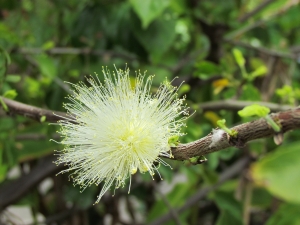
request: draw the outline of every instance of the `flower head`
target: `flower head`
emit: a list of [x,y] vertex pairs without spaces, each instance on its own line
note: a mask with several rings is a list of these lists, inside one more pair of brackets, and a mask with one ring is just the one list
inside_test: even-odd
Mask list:
[[101,83],[98,77],[88,79],[89,85],[81,83],[77,85],[73,84],[74,90],[73,95],[68,97],[72,103],[63,104],[72,120],[60,120],[61,128],[59,132],[64,139],[60,142],[66,146],[58,155],[57,164],[63,163],[70,167],[60,173],[71,171],[73,181],[84,189],[93,184],[105,183],[96,202],[97,204],[106,191],[113,185],[117,188],[123,187],[127,178],[131,180],[131,176],[138,171],[142,173],[149,172],[152,177],[157,169],[152,163],[157,162],[168,166],[159,156],[172,157],[168,140],[173,137],[183,135],[180,130],[187,115],[187,108],[183,103],[184,99],[178,99],[176,91],[178,89],[165,82],[160,86],[155,94],[150,93],[153,76],[146,77],[138,72],[134,83],[130,80],[128,68],[127,70],[117,70],[113,73],[103,70],[105,82]]

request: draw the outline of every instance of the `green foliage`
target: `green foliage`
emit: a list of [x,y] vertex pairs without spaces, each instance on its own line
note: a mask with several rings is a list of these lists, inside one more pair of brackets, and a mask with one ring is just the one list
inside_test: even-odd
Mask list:
[[263,117],[267,116],[270,112],[270,109],[264,106],[263,106],[256,104],[252,104],[254,105],[247,106],[242,109],[243,110],[238,111],[238,114],[242,117],[249,117],[254,116]]
[[0,150],[0,182],[1,182],[5,179],[6,173],[8,169],[8,165],[4,163],[3,162],[3,151],[1,147]]
[[299,87],[293,88],[293,87],[288,85],[284,85],[283,87],[276,90],[276,94],[281,98],[282,102],[290,104],[295,104],[300,98],[300,91]]
[[225,122],[226,124],[226,120],[224,119],[220,120],[218,120],[217,123],[217,125],[231,136],[236,137],[238,133],[236,132],[238,131],[232,130],[226,127]]
[[145,30],[151,22],[160,16],[164,10],[169,5],[170,1],[168,0],[163,1],[157,0],[147,0],[143,1],[135,0],[130,0],[130,2],[132,5],[134,10],[142,21],[142,26]]
[[16,90],[10,90],[6,91],[3,95],[5,97],[10,99],[14,99],[17,95],[17,94]]
[[57,68],[55,64],[54,59],[49,57],[46,55],[42,54],[35,57],[35,59],[40,70],[42,74],[43,75],[49,78],[53,78],[57,76]]
[[174,40],[175,40],[176,36],[175,30],[176,22],[175,18],[171,15],[167,16],[161,17],[153,22],[146,30],[141,26],[140,21],[136,20],[133,21],[133,32],[136,37],[141,44],[146,50],[149,53],[152,60],[157,63],[161,58],[162,54],[166,52],[170,47]]
[[298,194],[298,189],[300,182],[298,178],[298,174],[300,162],[300,151],[299,147],[300,141],[288,144],[287,144],[277,148],[276,150],[271,153],[267,155],[261,160],[253,164],[251,171],[252,176],[254,180],[258,185],[262,186],[276,196],[289,202],[296,203],[300,204],[300,197]]
[[196,63],[195,67],[195,71],[194,75],[202,79],[205,79],[213,75],[215,75],[219,73],[220,72],[220,68],[214,63],[207,61],[204,60],[197,63]]
[[21,79],[21,77],[22,76],[18,75],[9,74],[8,76],[7,74],[5,81],[6,79],[6,82],[14,83],[18,83]]
[[213,198],[216,203],[221,211],[221,213],[216,224],[221,225],[231,224],[235,224],[237,225],[242,224],[242,208],[240,203],[234,198],[233,193],[231,193],[219,191],[220,192],[216,192]]
[[286,225],[284,224],[296,225],[300,223],[300,209],[299,205],[284,203],[286,204],[281,205],[277,211],[272,216],[267,222],[266,225]]
[[281,131],[280,130],[280,125],[277,124],[268,114],[270,113],[270,109],[264,106],[263,106],[256,104],[252,104],[254,105],[247,106],[242,109],[243,110],[238,111],[238,114],[242,117],[249,117],[253,116],[264,117],[269,125],[277,132]]
[[235,49],[232,50],[233,54],[235,59],[243,74],[241,75],[246,76],[245,65],[245,58],[243,56],[241,51],[235,48]]
[[[225,126],[231,127],[243,123],[245,117],[256,116],[265,118],[275,131],[280,131],[280,121],[274,121],[268,116],[270,110],[257,104],[246,107],[237,113],[236,107],[240,101],[256,102],[261,101],[279,104],[289,104],[291,108],[299,105],[300,95],[299,39],[299,3],[282,0],[273,1],[249,18],[243,17],[260,5],[261,1],[212,0],[208,1],[165,0],[102,0],[62,1],[38,0],[0,1],[0,95],[29,105],[52,110],[63,111],[62,103],[68,101],[64,98],[71,93],[69,83],[85,82],[85,77],[96,72],[103,81],[102,66],[122,68],[130,67],[134,79],[134,71],[140,70],[155,75],[152,92],[156,91],[160,83],[167,79],[177,86],[181,85],[178,96],[186,96],[186,102],[194,113],[189,119],[182,138],[175,136],[168,140],[170,146],[175,147],[180,143],[192,142],[208,134],[218,125],[232,137],[238,134]],[[282,146],[275,149],[273,140],[268,138],[247,144],[246,150],[231,148],[205,155],[209,162],[200,165],[172,160],[167,160],[173,170],[167,166],[157,165],[162,178],[143,175],[133,175],[131,182],[131,193],[127,196],[126,184],[124,191],[112,198],[109,194],[96,206],[91,206],[98,192],[97,187],[89,187],[82,193],[68,181],[68,175],[44,176],[54,182],[46,193],[42,194],[34,186],[23,199],[8,203],[31,206],[33,212],[41,213],[50,219],[61,213],[71,205],[79,207],[86,216],[86,221],[77,222],[92,224],[103,223],[108,214],[122,223],[137,224],[153,221],[171,211],[169,207],[153,187],[168,184],[164,194],[171,207],[177,209],[186,203],[189,197],[194,198],[197,192],[208,186],[210,193],[178,215],[182,224],[242,224],[248,207],[251,212],[249,224],[299,224],[299,195],[297,191],[299,165],[299,131],[294,131],[286,134]],[[39,162],[62,146],[48,139],[60,140],[56,133],[57,126],[48,126],[46,116],[37,115],[38,121],[14,114],[0,97],[0,138],[0,188],[18,177],[11,177],[12,168],[21,170],[21,176],[28,175],[30,183],[30,173]],[[257,160],[251,163],[250,172],[253,182],[241,171],[239,178],[226,180],[223,185],[212,188],[223,172],[243,156],[249,154]],[[206,109],[200,106],[204,103],[213,103],[229,99],[235,103],[234,107],[225,104],[219,107]],[[246,203],[243,183],[246,178],[253,187],[252,198]],[[119,209],[125,207],[129,221],[123,221]],[[71,215],[65,222],[70,224],[77,219]],[[171,220],[164,224],[176,224]],[[19,221],[9,223],[19,225]],[[200,157],[195,157],[196,164]]]
[[10,63],[10,61],[11,61],[9,56],[5,50],[1,48],[1,45],[0,48],[0,90],[1,90],[4,80],[5,80],[7,68]]
[[173,137],[169,138],[168,143],[170,147],[175,147],[179,144],[178,143],[179,136],[171,136]]

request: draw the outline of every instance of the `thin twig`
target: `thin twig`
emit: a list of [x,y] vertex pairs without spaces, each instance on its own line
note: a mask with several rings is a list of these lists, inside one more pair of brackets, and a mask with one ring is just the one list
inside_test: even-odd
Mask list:
[[294,107],[293,106],[287,105],[278,104],[269,102],[265,102],[247,101],[243,101],[230,99],[228,100],[212,101],[201,103],[199,106],[200,109],[204,111],[213,110],[211,111],[218,110],[240,110],[247,106],[254,104],[257,104],[268,107],[272,112],[275,112],[287,110],[288,110]]
[[244,225],[248,225],[250,221],[251,205],[252,195],[253,189],[252,184],[251,182],[247,180],[246,182],[245,193],[245,197],[243,211],[243,221]]
[[154,186],[155,190],[159,195],[162,200],[169,210],[170,214],[172,217],[174,221],[177,225],[182,225],[182,224],[178,215],[177,214],[177,213],[172,206],[166,197],[157,187],[155,183],[154,182]]
[[45,50],[41,48],[21,48],[14,51],[21,53],[22,54],[39,54],[44,53],[56,55],[70,54],[75,55],[93,55],[107,57],[116,57],[123,58],[127,60],[135,60],[138,58],[137,57],[131,54],[124,53],[107,50],[96,50],[89,48],[81,48],[61,47],[57,47],[46,50]]
[[1,186],[0,191],[0,211],[4,209],[7,206],[14,202],[15,202],[23,196],[46,177],[56,173],[62,170],[63,166],[64,165],[56,166],[53,162],[56,157],[52,156],[50,156],[40,161],[40,163],[32,170],[27,174],[23,176],[16,180]]
[[269,22],[274,19],[276,19],[282,15],[286,13],[287,10],[296,5],[299,4],[300,0],[292,0],[290,1],[286,1],[286,4],[282,7],[276,12],[268,17],[268,19],[264,20],[259,20],[245,27],[245,26],[226,35],[226,39],[229,40],[235,39],[235,38],[240,36],[249,31],[255,28],[263,25]]
[[11,114],[16,114],[24,116],[35,120],[41,122],[42,117],[44,117],[43,121],[52,122],[56,122],[63,119],[62,117],[66,118],[70,117],[65,113],[57,111],[49,110],[44,109],[33,106],[18,102],[14,100],[9,99],[2,97],[0,97],[7,106],[8,108],[8,113]]
[[52,138],[50,139],[58,140],[60,137],[60,135],[56,133],[51,135],[42,134],[38,133],[27,133],[23,134],[20,134],[15,136],[15,140],[18,141],[35,140],[42,140],[49,139],[50,136]]
[[263,2],[254,9],[248,13],[243,15],[243,16],[239,18],[239,22],[241,22],[241,23],[246,21],[247,20],[251,17],[258,13],[266,7],[271,3],[276,2],[273,0],[266,0]]
[[267,48],[260,46],[261,47],[256,47],[252,45],[247,43],[226,38],[225,40],[224,38],[224,42],[229,43],[236,46],[240,46],[248,49],[257,51],[267,55],[284,58],[287,58],[295,60],[298,57],[297,54],[289,52],[283,52],[275,50],[271,50]]
[[[213,144],[212,137],[214,134],[210,133],[210,134],[196,141],[185,144],[181,144],[176,147],[172,147],[172,153],[175,160],[187,160],[192,157],[205,155],[213,152],[222,150],[232,146],[239,148],[244,147],[246,143],[252,140],[269,137],[279,134],[267,123],[267,121],[263,118],[256,120],[233,127],[230,129],[237,132],[237,136],[233,137],[224,132]],[[270,114],[270,116],[281,128],[280,133],[283,134],[288,131],[300,128],[300,107],[294,109],[277,113]]]

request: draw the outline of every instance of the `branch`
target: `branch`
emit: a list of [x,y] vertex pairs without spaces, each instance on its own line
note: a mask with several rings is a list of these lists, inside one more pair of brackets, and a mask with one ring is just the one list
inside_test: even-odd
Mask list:
[[234,45],[243,47],[248,49],[257,51],[267,55],[284,58],[294,59],[294,60],[298,58],[297,54],[289,52],[284,52],[273,50],[271,50],[267,48],[261,46],[259,47],[251,46],[253,45],[243,42],[239,41],[235,41],[228,38],[227,38],[223,40],[225,41],[223,42],[229,43]]
[[[187,160],[192,157],[205,155],[213,152],[222,150],[232,146],[239,148],[243,147],[248,142],[252,140],[278,135],[268,124],[264,118],[230,128],[238,132],[237,137],[231,137],[226,133],[224,132],[221,138],[217,142],[212,145],[212,138],[213,134],[211,133],[204,137],[196,141],[184,144],[180,144],[179,146],[170,148],[174,157],[173,160]],[[36,107],[24,104],[13,100],[7,99],[2,97],[2,99],[8,107],[10,113],[13,113],[29,117],[40,122],[42,116],[46,116],[46,121],[51,122],[56,122],[68,117],[66,113],[54,111],[46,110]],[[300,128],[300,108],[297,108],[272,114],[270,116],[281,128],[281,134],[291,130]],[[272,103],[267,103],[270,107],[281,109],[278,105],[272,105]],[[281,106],[285,108],[290,106]],[[223,105],[227,102],[223,101]],[[70,119],[70,122],[75,122]]]
[[60,139],[60,135],[56,133],[54,134],[48,135],[44,134],[36,133],[27,133],[23,134],[20,134],[15,136],[15,140],[17,141],[32,140],[42,140],[49,139],[49,135],[51,137],[51,139],[55,140],[59,140]]
[[284,105],[267,102],[244,101],[235,100],[230,99],[228,100],[213,101],[201,103],[199,107],[201,109],[204,111],[211,110],[219,110],[223,109],[230,110],[240,110],[242,109],[246,106],[254,104],[257,104],[268,107],[272,112],[276,112],[286,110],[288,110],[292,108],[292,106],[288,105]]
[[157,188],[156,183],[153,183],[154,185],[155,190],[159,195],[164,203],[167,207],[171,216],[173,219],[176,225],[182,225],[181,221],[180,220],[179,216],[170,203],[166,196]]
[[48,50],[45,50],[41,48],[22,48],[14,50],[12,51],[18,52],[22,54],[37,54],[46,53],[56,55],[70,54],[75,55],[93,55],[107,57],[116,57],[123,58],[127,60],[135,60],[138,58],[137,57],[131,54],[129,54],[118,52],[106,50],[96,50],[89,48],[81,48],[61,47],[56,47]]
[[64,165],[56,166],[53,162],[56,157],[52,156],[50,156],[43,160],[33,169],[27,174],[21,177],[16,180],[1,186],[0,191],[0,211],[2,210],[7,206],[15,202],[23,196],[40,182],[45,178],[62,170],[63,166]]
[[247,20],[251,17],[258,13],[266,7],[271,3],[275,1],[273,0],[266,0],[263,2],[254,9],[248,13],[243,15],[243,16],[238,19],[241,23],[246,21]]
[[[216,189],[222,184],[226,181],[232,178],[241,173],[242,170],[248,166],[250,162],[250,158],[249,157],[245,157],[240,159],[231,166],[225,170],[225,171],[220,174],[218,181],[215,185],[209,186],[199,190],[196,194],[190,197],[183,206],[177,209],[172,209],[176,212],[175,213],[179,214],[186,210],[186,209],[190,209],[191,207],[199,202],[199,200],[203,199],[208,193]],[[173,217],[172,216],[171,212],[168,213],[160,217],[148,225],[157,225],[164,224],[169,220]]]
[[68,118],[67,114],[62,112],[49,110],[44,109],[33,106],[18,102],[14,100],[9,99],[2,97],[0,97],[7,106],[8,108],[8,113],[11,114],[16,114],[24,116],[40,122],[42,117],[45,116],[45,121],[50,122],[56,122],[63,119],[62,117]]
[[274,19],[276,19],[282,15],[284,15],[288,9],[294,6],[299,4],[298,0],[296,1],[286,1],[286,4],[278,10],[273,14],[268,17],[268,19],[264,20],[259,20],[245,27],[246,26],[241,27],[241,28],[230,33],[226,35],[226,38],[229,40],[234,39],[253,29],[257,27],[262,26],[270,21]]
[[[175,160],[186,160],[193,157],[205,155],[213,152],[222,150],[229,147],[234,146],[238,148],[244,147],[245,144],[250,141],[256,139],[279,135],[278,133],[274,131],[264,118],[262,118],[257,120],[242,124],[231,128],[233,130],[237,131],[237,137],[231,137],[226,133],[224,132],[218,141],[212,145],[212,138],[213,134],[211,133],[204,137],[196,141],[185,144],[181,144],[176,147],[172,147],[171,150]],[[291,130],[300,128],[300,107],[294,109],[277,113],[271,114],[270,113],[270,117],[281,127],[281,134]]]

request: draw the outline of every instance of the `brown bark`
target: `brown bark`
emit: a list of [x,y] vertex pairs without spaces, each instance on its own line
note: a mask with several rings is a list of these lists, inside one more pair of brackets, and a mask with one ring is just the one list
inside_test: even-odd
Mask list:
[[[281,131],[278,133],[274,131],[264,118],[256,120],[230,128],[237,131],[237,137],[232,137],[224,132],[221,138],[217,142],[212,145],[212,133],[196,141],[184,144],[180,144],[179,146],[170,148],[174,157],[173,160],[186,160],[193,157],[205,155],[217,151],[219,151],[232,146],[239,148],[243,147],[248,142],[252,140],[273,136],[278,137],[277,140],[281,140],[279,137],[288,131],[300,128],[300,107],[289,110],[270,114],[270,117],[281,127]],[[47,110],[32,106],[8,99],[2,97],[2,99],[8,107],[9,111],[8,113],[21,115],[40,121],[42,116],[46,116],[46,121],[51,122],[56,122],[68,117],[66,113]]]
[[237,137],[231,137],[226,133],[223,134],[221,139],[217,143],[212,146],[210,146],[212,142],[212,133],[196,141],[185,144],[181,144],[175,148],[172,148],[172,153],[175,160],[184,160],[188,159],[192,157],[204,155],[227,148],[233,146],[239,148],[244,146],[248,142],[256,139],[279,135],[283,134],[288,131],[300,128],[300,107],[286,111],[271,114],[270,116],[281,128],[280,133],[275,132],[272,128],[266,121],[264,118],[259,119],[254,121],[243,124],[230,128],[238,132]]

